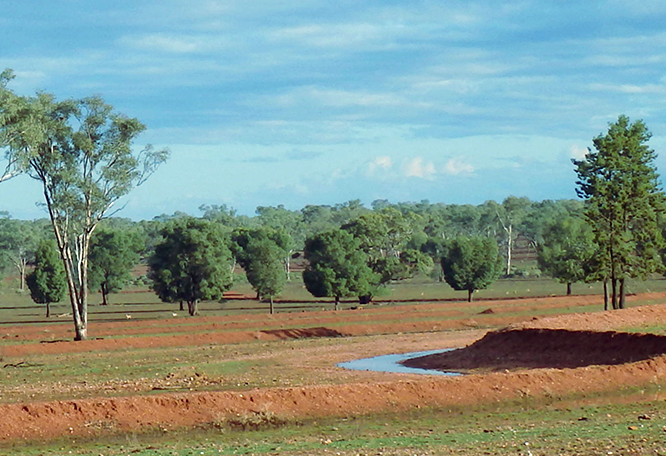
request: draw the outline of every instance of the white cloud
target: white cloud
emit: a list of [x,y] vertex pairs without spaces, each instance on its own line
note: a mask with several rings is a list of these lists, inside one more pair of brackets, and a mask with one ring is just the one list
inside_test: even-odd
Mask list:
[[376,156],[368,165],[368,175],[372,175],[378,170],[383,170],[385,171],[390,169],[393,165],[391,157],[387,156]]
[[416,157],[406,163],[404,171],[406,176],[411,177],[416,177],[426,179],[432,179],[436,171],[435,167],[433,162],[424,162],[423,157]]
[[456,157],[449,160],[444,167],[444,172],[449,175],[472,174],[475,170],[473,166],[469,164],[464,162],[460,157]]
[[657,84],[633,85],[635,84],[597,84],[588,85],[591,90],[617,92],[627,94],[654,94],[666,92],[666,86]]
[[270,39],[288,41],[319,47],[330,48],[337,48],[362,45],[384,41],[397,33],[405,33],[405,28],[400,24],[345,23],[339,24],[315,24],[279,29],[269,34]]
[[218,48],[222,44],[218,36],[195,36],[185,35],[179,36],[160,33],[155,34],[124,36],[119,39],[121,43],[130,47],[146,50],[177,54],[187,54],[196,53]]
[[336,108],[359,107],[367,108],[380,107],[400,107],[426,109],[433,106],[428,102],[422,102],[409,99],[399,94],[365,91],[354,91],[330,89],[309,86],[303,87],[275,96],[270,95],[258,97],[248,103],[266,105],[266,103],[275,104],[279,106],[288,107],[303,105],[312,106],[313,104]]
[[577,159],[575,160],[580,160],[584,159],[586,154],[588,153],[588,149],[585,147],[581,147],[575,144],[573,144],[570,148],[570,158]]

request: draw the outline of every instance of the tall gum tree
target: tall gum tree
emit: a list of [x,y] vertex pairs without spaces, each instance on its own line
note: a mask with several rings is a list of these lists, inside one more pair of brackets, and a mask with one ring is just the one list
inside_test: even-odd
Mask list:
[[87,283],[89,246],[92,235],[101,220],[112,215],[115,203],[147,178],[168,156],[168,150],[155,150],[149,146],[136,153],[132,147],[133,142],[146,127],[137,120],[114,112],[112,107],[96,97],[58,101],[53,95],[39,92],[35,97],[18,96],[6,87],[13,76],[12,70],[5,70],[0,76],[0,149],[4,149],[7,165],[1,180],[20,174],[27,174],[41,183],[47,209],[65,270],[75,329],[75,340],[85,340],[88,336],[88,290]]
[[[628,277],[643,279],[648,275],[663,269],[659,252],[664,247],[664,241],[658,225],[658,219],[665,209],[665,197],[658,180],[659,176],[654,163],[657,154],[646,144],[652,135],[641,120],[631,123],[627,116],[621,115],[617,121],[609,124],[608,132],[593,139],[594,150],[589,150],[583,160],[573,160],[578,178],[576,191],[579,197],[585,200],[585,217],[592,227],[599,250],[595,263],[594,276],[604,281],[604,290],[609,280],[611,287],[611,302],[614,309],[623,308],[626,292],[625,281]],[[607,307],[607,293],[605,292],[605,303]]]

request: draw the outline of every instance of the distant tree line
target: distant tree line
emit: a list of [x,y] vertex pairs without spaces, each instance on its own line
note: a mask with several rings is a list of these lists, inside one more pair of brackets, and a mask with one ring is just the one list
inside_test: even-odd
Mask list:
[[257,207],[255,216],[246,216],[225,205],[200,206],[200,218],[179,212],[139,222],[113,217],[113,204],[146,179],[168,156],[168,150],[135,152],[131,143],[145,127],[136,119],[125,117],[96,97],[59,101],[44,92],[32,97],[18,96],[7,87],[14,74],[8,69],[0,75],[0,146],[8,163],[0,182],[24,173],[42,184],[48,220],[20,221],[0,212],[0,256],[5,268],[18,274],[20,290],[28,287],[35,302],[48,303],[60,300],[65,289],[70,299],[77,341],[87,337],[88,289],[99,290],[106,305],[111,295],[134,281],[129,271],[139,263],[148,265],[147,282],[163,301],[187,304],[190,315],[196,314],[198,301],[218,299],[232,286],[235,268],[241,267],[259,298],[272,302],[291,278],[292,259],[304,256],[303,284],[314,296],[334,298],[336,309],[342,297],[357,297],[363,304],[371,301],[388,283],[426,274],[472,296],[501,276],[526,275],[514,264],[517,241],[527,245],[537,256],[540,270],[567,285],[567,294],[575,282],[603,282],[605,307],[622,308],[625,304],[626,278],[642,278],[664,271],[664,196],[654,164],[656,154],[646,145],[651,135],[642,121],[631,123],[625,115],[609,125],[609,131],[595,138],[585,158],[573,161],[580,200],[536,201],[511,195],[501,202],[489,201],[479,205],[432,203],[428,201],[397,203],[376,199],[368,209],[358,199],[334,205],[309,205],[299,210],[266,206]]
[[[198,297],[194,293],[186,297],[177,286],[176,276],[185,272],[160,270],[170,262],[184,262],[182,258],[166,256],[165,249],[173,256],[175,245],[194,256],[194,244],[211,245],[216,238],[228,252],[216,257],[229,263],[224,267],[230,271],[237,265],[248,274],[248,280],[260,297],[270,300],[281,292],[284,282],[291,279],[291,267],[294,257],[304,256],[309,268],[323,268],[324,239],[339,244],[336,251],[341,255],[344,249],[353,249],[355,261],[364,264],[364,270],[358,272],[365,284],[347,282],[347,289],[330,292],[314,284],[315,270],[306,269],[306,286],[315,296],[348,297],[355,294],[363,302],[368,302],[389,283],[420,275],[430,275],[436,280],[445,280],[456,288],[452,279],[448,278],[441,259],[450,252],[453,245],[461,246],[463,240],[487,239],[484,245],[494,245],[502,267],[493,267],[496,276],[526,275],[510,261],[519,237],[539,259],[543,271],[570,283],[585,280],[559,265],[566,260],[552,254],[552,247],[564,242],[582,242],[562,227],[576,222],[584,231],[590,228],[583,218],[583,202],[571,200],[533,202],[526,198],[509,197],[501,203],[489,201],[480,205],[452,205],[425,202],[393,204],[385,200],[375,201],[368,209],[357,200],[331,206],[307,206],[300,210],[288,210],[283,206],[258,208],[254,217],[240,215],[226,206],[201,206],[202,216],[194,217],[184,213],[157,216],[153,220],[136,222],[116,217],[102,220],[90,242],[88,282],[89,289],[101,292],[104,304],[108,303],[110,294],[119,291],[133,280],[129,273],[132,268],[142,262],[151,266],[148,280],[162,299],[194,305],[195,301],[219,295],[207,292]],[[0,251],[8,274],[12,269],[24,276],[35,260],[35,253],[41,239],[53,237],[48,220],[25,221],[13,219],[5,212],[0,217]],[[185,238],[202,229],[215,231],[192,239]],[[232,285],[225,279],[220,288],[227,289]],[[195,264],[195,258],[188,258],[188,264]],[[172,279],[168,288],[166,274]],[[583,239],[588,246],[592,239]],[[170,250],[163,245],[171,242]],[[211,258],[204,263],[213,265]],[[485,288],[476,284],[474,289]]]

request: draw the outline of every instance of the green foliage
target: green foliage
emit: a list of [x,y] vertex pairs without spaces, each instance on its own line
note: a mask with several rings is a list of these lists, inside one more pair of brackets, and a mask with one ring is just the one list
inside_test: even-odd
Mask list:
[[293,240],[293,249],[302,249],[305,241],[305,236],[304,225],[302,215],[299,211],[292,211],[285,209],[283,205],[278,205],[277,207],[263,206],[256,207],[257,218],[261,226],[275,230],[284,230]]
[[520,232],[518,228],[527,216],[531,209],[531,202],[528,198],[522,197],[509,196],[503,201],[501,205],[491,201],[486,203],[490,209],[489,213],[494,212],[499,224],[496,231],[496,235],[498,240],[504,248],[504,255],[506,262],[505,274],[511,274],[512,268],[512,259],[514,244],[517,237]]
[[405,215],[393,207],[388,207],[361,216],[342,226],[342,229],[352,234],[368,257],[368,263],[371,268],[379,277],[379,284],[385,284],[391,281],[405,279],[432,266],[432,261],[425,255],[412,248],[407,248],[414,239],[414,232],[419,234],[416,244],[423,244],[428,237],[417,228],[422,219],[419,215],[412,213]]
[[251,226],[252,222],[247,216],[242,215],[238,215],[237,210],[224,204],[222,205],[203,205],[199,207],[200,211],[204,212],[203,219],[215,222],[224,226],[229,231],[235,228]]
[[374,286],[379,279],[367,264],[367,256],[359,247],[359,243],[351,234],[342,230],[337,229],[324,232],[306,240],[305,251],[305,258],[309,262],[303,273],[303,279],[306,287],[311,294],[316,297],[334,297],[337,310],[340,297],[353,296],[365,296],[372,293]]
[[[631,123],[628,117],[620,116],[616,122],[609,124],[609,131],[604,135],[600,135],[593,140],[595,150],[590,150],[583,160],[573,160],[578,178],[577,195],[586,200],[585,215],[595,234],[595,240],[600,247],[594,272],[599,279],[612,281],[612,308],[624,307],[624,282],[627,277],[644,278],[651,273],[662,270],[663,266],[659,253],[664,246],[662,235],[657,223],[659,215],[664,212],[664,195],[660,187],[655,165],[656,153],[646,144],[652,135],[641,120]],[[619,294],[616,287],[619,281],[620,287]]]
[[581,217],[569,217],[555,219],[542,231],[543,243],[539,246],[538,257],[539,268],[559,281],[568,285],[567,294],[571,293],[570,284],[585,281],[590,277],[590,270],[594,256],[597,250],[597,246],[594,241],[594,234],[591,228]]
[[42,92],[33,97],[19,96],[6,87],[14,75],[7,69],[0,77],[0,148],[4,149],[8,164],[2,180],[23,172],[42,184],[45,202],[65,267],[76,335],[75,340],[87,339],[87,276],[90,239],[98,223],[109,215],[114,204],[134,187],[141,184],[168,156],[168,150],[155,150],[149,146],[136,153],[131,144],[146,127],[136,119],[114,112],[112,107],[98,97],[58,101],[53,95]]
[[54,241],[43,239],[40,242],[35,252],[35,266],[33,271],[27,276],[26,280],[30,293],[31,297],[35,303],[42,304],[47,304],[47,311],[46,316],[50,317],[50,303],[59,302],[65,295],[67,287],[64,267],[55,243]]
[[249,282],[260,297],[269,297],[271,304],[271,313],[273,313],[273,297],[281,293],[284,287],[286,280],[286,276],[282,260],[284,252],[277,244],[269,239],[255,239],[250,241],[246,248],[246,253],[251,259],[246,268],[246,275]]
[[562,218],[577,217],[582,217],[584,207],[582,202],[577,200],[560,200],[556,201],[550,200],[544,200],[540,202],[533,202],[530,212],[523,219],[518,227],[520,233],[524,238],[528,239],[533,248],[538,249],[544,242],[545,231],[549,230],[552,225],[554,220],[558,220]]
[[240,266],[246,269],[254,259],[248,249],[252,243],[269,242],[275,245],[275,247],[280,251],[282,258],[287,257],[293,246],[293,239],[282,229],[274,229],[262,227],[263,228],[237,228],[231,234],[231,242],[230,247],[234,257]]
[[429,275],[433,269],[434,263],[432,258],[426,254],[418,250],[412,249],[407,249],[400,253],[400,261],[406,267],[406,272],[402,278],[409,278],[418,275]]
[[472,295],[475,290],[485,289],[499,277],[502,267],[502,261],[499,254],[497,242],[493,238],[481,237],[458,237],[447,243],[441,263],[445,280],[454,290],[468,290],[468,301],[472,301]]
[[145,243],[141,232],[115,229],[101,228],[95,233],[91,241],[89,261],[89,269],[88,282],[90,287],[101,291],[104,305],[108,304],[108,295],[122,290],[131,279],[130,273],[133,267],[139,263],[139,254],[144,248]]
[[167,302],[183,301],[188,303],[190,316],[196,314],[198,301],[220,299],[233,283],[231,254],[223,228],[218,224],[204,220],[191,218],[179,218],[165,225],[161,233],[164,240],[155,247],[155,252],[149,261],[149,278],[153,281],[152,287],[162,301]]
[[323,205],[307,205],[301,209],[302,218],[304,225],[304,234],[307,239],[319,233],[333,229],[338,227],[333,220],[331,207]]
[[45,235],[44,224],[39,221],[25,221],[13,219],[8,214],[4,212],[0,214],[0,256],[5,264],[13,266],[19,274],[19,289],[24,290],[25,280],[28,264],[33,260],[35,251],[41,238]]

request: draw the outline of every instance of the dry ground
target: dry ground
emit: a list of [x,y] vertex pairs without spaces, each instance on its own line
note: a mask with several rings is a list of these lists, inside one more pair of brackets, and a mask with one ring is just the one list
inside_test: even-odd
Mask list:
[[[85,351],[103,351],[182,346],[200,346],[202,350],[217,344],[251,343],[257,341],[329,338],[330,344],[285,344],[284,349],[259,355],[276,364],[276,377],[295,369],[305,369],[311,374],[297,386],[228,391],[165,392],[155,379],[136,385],[135,396],[107,397],[114,386],[97,384],[93,378],[86,379],[86,394],[80,399],[0,404],[0,441],[48,439],[64,435],[95,435],[107,432],[165,429],[207,424],[239,416],[268,412],[285,417],[302,418],[333,415],[338,416],[417,407],[473,404],[529,397],[557,397],[573,393],[611,391],[620,387],[662,382],[666,373],[666,348],[661,337],[620,336],[610,331],[666,323],[666,304],[601,313],[564,315],[550,318],[506,317],[502,315],[521,306],[537,314],[575,298],[577,306],[599,297],[554,298],[520,301],[495,301],[487,303],[487,312],[480,316],[486,326],[512,325],[508,328],[448,358],[431,357],[417,362],[430,368],[472,371],[471,375],[448,377],[349,371],[335,367],[336,363],[375,355],[467,346],[481,339],[488,332],[467,316],[457,320],[455,304],[437,304],[374,308],[343,312],[321,312],[248,317],[243,319],[220,317],[150,321],[99,324],[93,331],[99,339],[82,342],[61,341],[69,337],[68,328],[61,325],[3,328],[5,338],[21,342],[1,348],[6,363],[36,353],[61,354]],[[55,381],[44,388],[63,388],[53,394],[69,394],[68,387]],[[663,294],[640,298],[657,300]],[[423,312],[423,320],[414,317]]]

